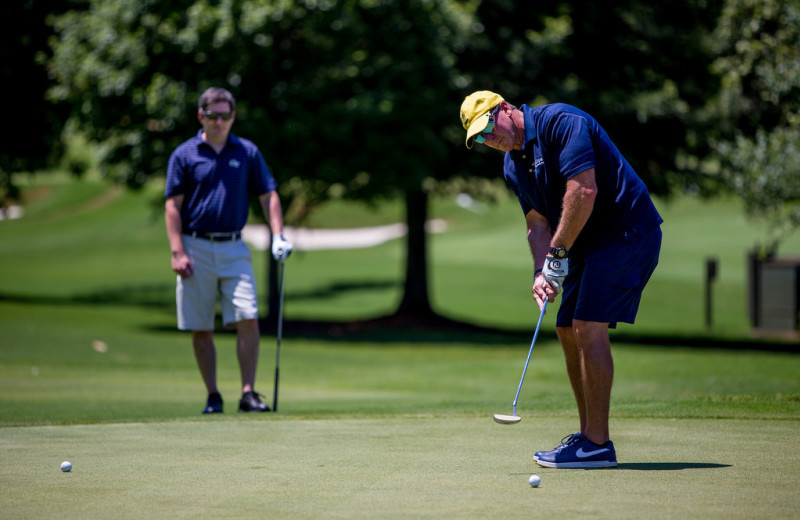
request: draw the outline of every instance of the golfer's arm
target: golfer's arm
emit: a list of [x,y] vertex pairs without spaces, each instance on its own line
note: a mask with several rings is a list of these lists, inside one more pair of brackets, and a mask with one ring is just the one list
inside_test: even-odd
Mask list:
[[554,247],[564,247],[568,250],[572,248],[575,241],[588,220],[593,210],[597,192],[597,188],[595,180],[595,171],[593,167],[569,179],[566,184],[566,190],[563,201],[562,215],[558,226],[554,234],[550,245]]
[[527,234],[528,242],[534,262],[534,271],[542,269],[544,264],[546,255],[552,238],[552,232],[548,220],[542,215],[535,210],[531,210],[525,215],[527,226]]
[[277,191],[273,190],[259,197],[264,213],[268,218],[272,234],[279,234],[283,232],[283,219],[282,206]]
[[165,217],[167,234],[172,255],[179,255],[184,253],[183,245],[181,237],[182,231],[182,220],[180,211],[183,203],[183,195],[178,195],[173,197],[168,198],[165,203]]

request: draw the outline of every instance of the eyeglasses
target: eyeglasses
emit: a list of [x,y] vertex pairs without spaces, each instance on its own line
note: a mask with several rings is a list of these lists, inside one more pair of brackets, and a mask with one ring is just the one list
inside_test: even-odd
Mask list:
[[235,112],[216,113],[211,111],[203,110],[202,113],[203,116],[208,119],[214,121],[221,117],[225,121],[229,121],[233,116]]
[[486,127],[480,133],[475,136],[474,141],[481,144],[487,140],[483,134],[491,134],[495,126],[495,120],[496,114],[499,109],[499,106],[490,112],[489,120]]

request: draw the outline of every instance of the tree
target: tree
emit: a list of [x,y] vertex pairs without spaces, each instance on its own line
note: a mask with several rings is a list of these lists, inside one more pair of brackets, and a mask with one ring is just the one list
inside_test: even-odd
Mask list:
[[714,34],[718,56],[712,67],[720,75],[722,88],[719,96],[710,107],[720,130],[714,142],[714,148],[722,162],[722,177],[733,191],[742,198],[749,216],[767,221],[769,230],[765,243],[759,245],[761,254],[775,254],[780,241],[800,226],[800,3],[780,0],[727,0]]
[[236,132],[254,139],[281,181],[281,197],[288,202],[289,216],[299,216],[331,196],[373,201],[399,196],[405,197],[409,230],[405,291],[397,312],[423,316],[432,314],[427,288],[427,254],[424,225],[427,208],[426,180],[447,178],[458,172],[459,158],[453,154],[462,139],[451,131],[461,97],[453,81],[456,49],[468,18],[454,3],[443,0],[378,1],[370,0],[337,0],[313,2],[282,0],[230,0],[213,5],[204,0],[165,3],[156,1],[90,0],[88,11],[67,13],[54,22],[58,37],[50,67],[58,83],[50,92],[52,98],[69,103],[81,129],[106,147],[106,175],[136,188],[150,176],[163,174],[170,150],[197,129],[193,115],[197,94],[210,84],[228,87],[238,98]]
[[701,155],[707,142],[693,115],[713,91],[707,35],[721,0],[684,0],[663,5],[642,0],[627,0],[608,7],[586,0],[542,4],[507,0],[179,0],[172,2],[109,0],[87,0],[88,10],[59,16],[54,26],[58,36],[49,70],[57,82],[50,97],[68,104],[81,129],[106,148],[106,175],[136,188],[153,175],[163,175],[170,150],[197,129],[193,114],[198,93],[212,84],[228,87],[239,99],[236,131],[255,140],[278,176],[289,219],[300,219],[327,198],[338,197],[376,202],[398,196],[405,198],[408,239],[405,282],[399,313],[423,316],[434,315],[428,293],[425,224],[430,187],[455,176],[499,177],[498,156],[487,150],[466,151],[456,112],[465,95],[476,89],[494,89],[515,102],[567,101],[596,115],[654,192],[668,195],[675,185],[697,176],[676,157],[682,147],[687,155]]
[[481,63],[480,69],[470,68],[470,86],[498,91],[513,103],[537,105],[552,102],[566,102],[584,109],[598,119],[653,193],[667,197],[677,188],[700,182],[696,168],[687,156],[694,160],[707,154],[706,126],[698,114],[715,91],[716,80],[707,67],[713,56],[709,37],[721,5],[721,0],[683,0],[668,2],[628,0],[605,3],[588,0],[543,3],[502,0],[483,0],[477,9],[477,33],[462,56],[462,62]]
[[47,39],[52,35],[52,29],[44,22],[49,14],[66,10],[68,0],[45,2],[27,1],[3,2],[2,18],[9,22],[2,32],[0,47],[0,58],[2,62],[2,76],[0,80],[5,86],[4,119],[13,124],[14,131],[4,133],[3,145],[0,149],[0,208],[9,200],[17,199],[19,194],[11,179],[11,173],[22,171],[31,171],[52,165],[60,155],[59,138],[63,115],[59,109],[41,102],[50,82],[42,63],[48,55]]

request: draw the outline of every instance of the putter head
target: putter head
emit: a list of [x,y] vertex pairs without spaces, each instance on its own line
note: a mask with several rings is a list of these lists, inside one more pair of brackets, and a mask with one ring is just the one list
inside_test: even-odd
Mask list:
[[514,415],[493,414],[494,421],[500,424],[506,424],[504,425],[512,424],[516,424],[521,421],[521,417]]

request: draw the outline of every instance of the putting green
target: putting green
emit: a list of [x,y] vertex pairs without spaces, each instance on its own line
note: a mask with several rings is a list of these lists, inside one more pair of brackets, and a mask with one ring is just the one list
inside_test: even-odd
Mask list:
[[[576,518],[793,518],[800,509],[800,443],[795,420],[615,419],[612,423],[620,466],[611,470],[557,470],[536,467],[530,458],[535,450],[552,448],[575,424],[563,418],[527,416],[516,426],[501,426],[486,418],[408,416],[383,419],[300,420],[269,416],[228,415],[195,422],[14,428],[0,429],[0,484],[3,490],[0,506],[6,519],[29,518],[293,518]],[[535,490],[526,483],[531,473],[541,475],[542,485]],[[64,459],[74,464],[72,473],[62,473],[58,467]]]

